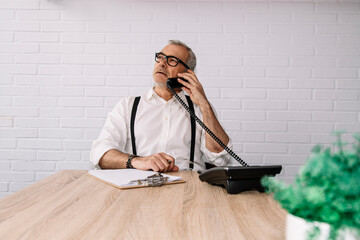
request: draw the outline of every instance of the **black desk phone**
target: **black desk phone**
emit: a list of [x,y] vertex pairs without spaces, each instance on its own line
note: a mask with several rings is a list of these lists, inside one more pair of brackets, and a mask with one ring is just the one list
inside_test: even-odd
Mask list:
[[225,150],[236,160],[243,166],[236,166],[216,167],[214,166],[201,173],[199,176],[200,180],[208,183],[226,188],[227,192],[231,194],[234,194],[249,190],[256,190],[260,192],[264,192],[264,189],[261,184],[261,178],[266,175],[269,176],[274,176],[282,171],[282,165],[254,166],[250,166],[230,149],[194,114],[186,104],[176,93],[173,88],[179,88],[184,86],[177,81],[177,78],[169,78],[167,81],[167,86],[179,102],[203,129]]

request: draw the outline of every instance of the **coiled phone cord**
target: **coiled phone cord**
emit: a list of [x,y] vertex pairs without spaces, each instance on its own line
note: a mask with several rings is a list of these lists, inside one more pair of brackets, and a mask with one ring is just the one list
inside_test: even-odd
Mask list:
[[236,154],[221,141],[205,124],[192,112],[186,104],[176,93],[173,89],[173,88],[168,85],[168,87],[174,95],[175,97],[179,102],[186,110],[190,115],[190,116],[194,118],[199,125],[219,144],[223,149],[227,152],[236,160],[242,165],[245,166],[250,166]]

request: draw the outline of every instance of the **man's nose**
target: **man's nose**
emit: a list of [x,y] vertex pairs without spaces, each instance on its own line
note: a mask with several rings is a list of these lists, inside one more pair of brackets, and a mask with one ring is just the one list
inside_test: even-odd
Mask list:
[[167,59],[165,58],[159,58],[159,64],[162,66],[167,67]]

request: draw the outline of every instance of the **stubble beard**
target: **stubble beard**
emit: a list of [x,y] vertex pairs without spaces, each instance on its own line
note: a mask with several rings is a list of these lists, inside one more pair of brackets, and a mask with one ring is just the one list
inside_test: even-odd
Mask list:
[[159,87],[162,88],[167,87],[167,81],[163,82],[165,81],[162,81],[162,78],[158,79],[158,81],[155,79],[160,77],[159,76],[155,76],[154,74],[153,79],[154,85],[155,87]]

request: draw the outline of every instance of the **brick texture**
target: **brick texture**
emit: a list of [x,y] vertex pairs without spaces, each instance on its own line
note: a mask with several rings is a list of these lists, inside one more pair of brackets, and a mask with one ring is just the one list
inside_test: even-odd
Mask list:
[[143,94],[152,84],[153,54],[164,46],[169,39],[180,39],[192,47],[198,58],[197,74],[224,127],[232,138],[235,152],[251,164],[283,164],[283,171],[279,177],[290,181],[308,157],[312,147],[318,143],[331,144],[334,140],[330,133],[335,130],[346,130],[344,139],[351,141],[351,135],[360,131],[360,27],[360,0],[335,0],[331,1],[303,0],[296,1],[290,0],[227,1],[223,0],[197,1],[93,1],[86,6],[81,6],[82,1],[17,0],[1,0],[0,5],[0,198],[32,184],[62,169],[91,169],[88,159],[92,141],[98,136],[108,113],[123,96]]

